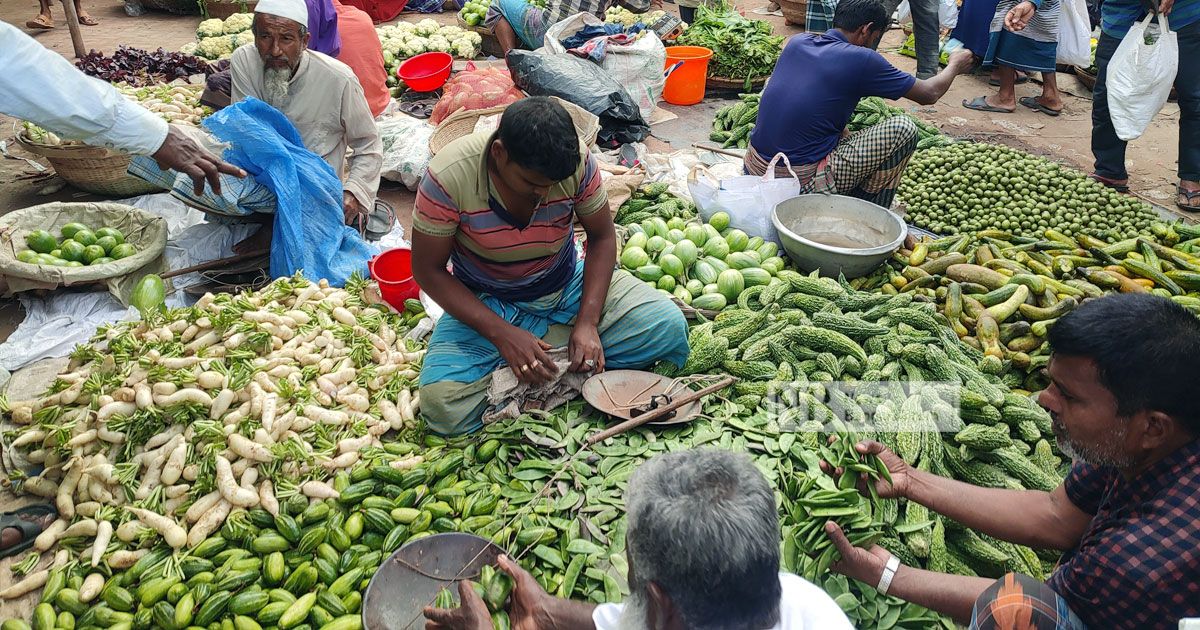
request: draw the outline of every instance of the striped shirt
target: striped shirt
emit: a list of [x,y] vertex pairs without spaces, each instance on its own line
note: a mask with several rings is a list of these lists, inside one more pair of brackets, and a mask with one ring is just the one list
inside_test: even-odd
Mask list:
[[[1143,5],[1141,0],[1105,0],[1101,8],[1103,33],[1115,38],[1123,38],[1128,32],[1131,26],[1145,17],[1147,12]],[[1178,31],[1200,20],[1200,0],[1177,0],[1167,18],[1172,31]]]
[[494,135],[476,133],[459,139],[448,145],[434,157],[419,186],[414,208],[413,229],[426,235],[455,239],[450,258],[454,275],[470,289],[513,302],[528,301],[559,291],[569,283],[576,259],[573,235],[573,220],[608,208],[607,198],[595,158],[581,148],[584,158],[573,175],[553,186],[526,226],[519,226],[503,206],[489,176],[486,157]]

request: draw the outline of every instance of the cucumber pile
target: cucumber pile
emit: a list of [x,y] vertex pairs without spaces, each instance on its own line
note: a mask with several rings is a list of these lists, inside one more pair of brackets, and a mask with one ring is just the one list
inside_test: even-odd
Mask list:
[[906,208],[908,221],[912,224],[939,234],[959,234],[991,229],[1005,230],[1019,236],[1036,236],[1041,230],[1054,229],[1069,235],[1081,233],[1101,238],[1125,239],[1146,231],[1157,216],[1146,203],[1107,188],[1077,171],[1009,147],[973,142],[959,142],[948,146],[921,151],[914,155],[903,175],[898,195]]
[[640,187],[632,194],[630,199],[622,204],[614,217],[614,221],[619,224],[632,224],[656,217],[664,220],[679,219],[688,220],[693,218],[696,213],[695,205],[685,199],[676,196],[668,191],[668,183],[651,183]]
[[955,141],[942,134],[938,128],[900,108],[890,106],[880,97],[868,97],[860,100],[848,125],[851,132],[856,132],[879,123],[895,116],[905,116],[914,121],[918,128],[918,138],[917,151],[950,144]]
[[739,94],[739,103],[721,108],[717,113],[714,119],[709,139],[714,142],[720,142],[722,148],[739,148],[744,149],[748,147],[750,135],[754,128],[759,106],[761,94]]
[[767,285],[787,264],[778,255],[777,246],[758,237],[751,238],[743,231],[729,228],[729,215],[718,211],[706,223],[686,222],[678,216],[666,221],[658,217],[627,225],[628,235],[619,259],[619,265],[666,295],[702,310],[719,311],[737,302],[743,291],[751,287]]

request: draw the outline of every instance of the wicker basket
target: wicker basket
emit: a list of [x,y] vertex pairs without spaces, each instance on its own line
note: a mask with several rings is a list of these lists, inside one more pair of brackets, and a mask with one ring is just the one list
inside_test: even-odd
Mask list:
[[257,4],[257,0],[252,0],[225,2],[210,1],[205,2],[205,12],[208,18],[226,19],[232,15],[238,13],[253,13]]
[[806,30],[807,8],[807,0],[776,0],[785,19],[786,24],[797,27],[802,30]]
[[768,77],[761,77],[750,80],[750,89],[746,91],[746,83],[745,79],[734,79],[723,77],[709,76],[706,80],[706,90],[725,91],[732,90],[753,92],[761,89],[767,81]]
[[[439,124],[428,141],[431,154],[435,155],[452,141],[473,133],[478,120],[483,117],[498,114],[504,111],[507,104],[479,110],[461,110],[450,115]],[[566,109],[575,124],[578,137],[590,147],[595,143],[600,129],[599,118],[576,105],[555,97],[551,97]]]
[[468,25],[461,15],[457,15],[457,25],[464,30],[474,32],[480,35],[482,39],[481,46],[481,53],[499,58],[503,58],[504,54],[497,39],[491,30],[485,26],[479,25],[474,26]]
[[15,139],[25,150],[45,158],[64,181],[81,190],[103,196],[129,197],[157,192],[163,189],[126,173],[132,157],[125,153],[87,145],[53,146],[32,143],[23,132]]

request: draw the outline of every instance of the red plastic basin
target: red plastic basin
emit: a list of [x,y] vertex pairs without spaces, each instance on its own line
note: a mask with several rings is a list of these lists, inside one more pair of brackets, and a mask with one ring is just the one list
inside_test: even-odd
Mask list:
[[412,90],[418,92],[428,92],[436,90],[442,87],[450,76],[454,59],[450,54],[442,52],[426,52],[413,57],[402,63],[397,70],[397,76]]
[[398,311],[403,311],[405,307],[404,300],[418,297],[420,290],[413,276],[411,266],[412,250],[405,248],[396,248],[382,253],[369,261],[369,268],[372,278],[376,280],[379,286],[381,297]]

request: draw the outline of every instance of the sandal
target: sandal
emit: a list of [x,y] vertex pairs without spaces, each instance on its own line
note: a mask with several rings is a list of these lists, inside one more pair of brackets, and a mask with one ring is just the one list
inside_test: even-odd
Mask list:
[[998,113],[1014,113],[1016,109],[1007,109],[991,106],[986,101],[986,96],[980,96],[971,101],[963,100],[962,105],[966,108],[978,111]]
[[1099,175],[1096,173],[1092,173],[1087,176],[1093,180],[1107,187],[1120,193],[1128,193],[1130,190],[1127,183],[1121,183],[1117,180]]
[[[1176,206],[1181,209],[1188,212],[1200,212],[1200,190],[1192,191],[1186,190],[1181,186],[1177,186],[1177,193]],[[1185,203],[1180,203],[1179,197],[1185,198]]]
[[38,15],[35,19],[27,21],[25,25],[28,29],[41,30],[47,30],[55,28],[52,17],[51,19],[43,15]]
[[89,15],[83,15],[78,18],[79,24],[86,26],[94,26],[99,25],[99,21]]
[[[11,528],[19,529],[22,536],[21,541],[11,547],[0,549],[0,558],[14,556],[24,551],[32,546],[36,538],[45,528],[38,524],[39,517],[47,515],[57,515],[57,510],[49,504],[33,504],[17,510],[0,514],[0,530]],[[28,520],[20,515],[33,516],[35,520]]]
[[1034,97],[1021,97],[1018,102],[1021,105],[1056,118],[1062,111],[1061,109],[1055,110],[1041,103]]

